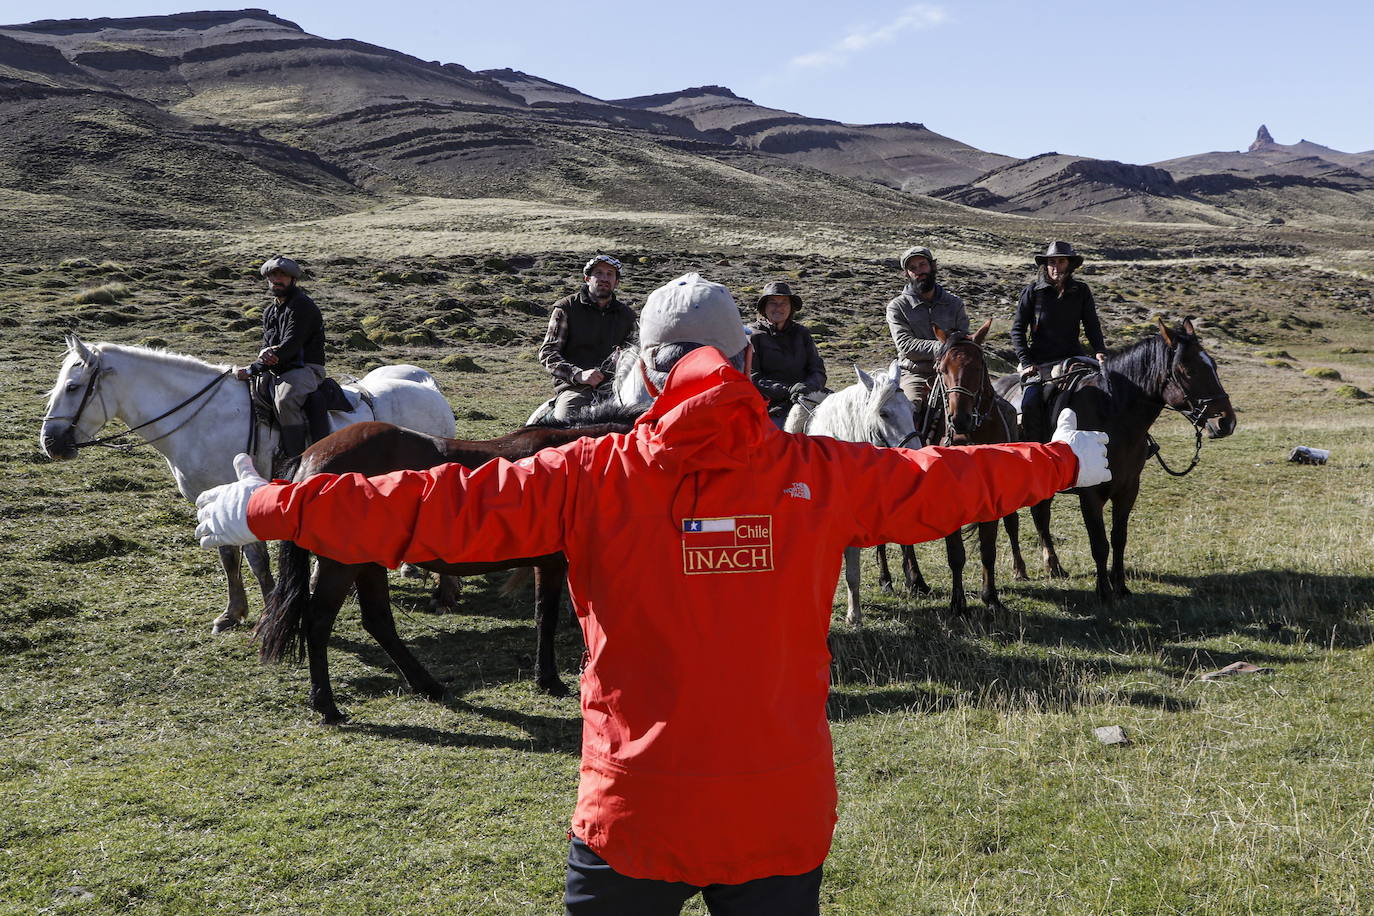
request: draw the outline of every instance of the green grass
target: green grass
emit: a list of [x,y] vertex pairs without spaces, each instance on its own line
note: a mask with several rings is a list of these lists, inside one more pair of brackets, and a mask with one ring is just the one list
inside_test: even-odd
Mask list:
[[[840,820],[823,890],[827,914],[1361,913],[1374,909],[1374,744],[1374,648],[1374,406],[1331,394],[1301,374],[1269,368],[1245,342],[1204,330],[1241,416],[1236,436],[1206,444],[1199,469],[1178,481],[1148,466],[1127,552],[1131,597],[1105,609],[1095,601],[1087,544],[1072,501],[1057,502],[1054,527],[1069,580],[1043,579],[1026,516],[1021,535],[1033,580],[1014,583],[1003,545],[997,572],[1008,614],[950,616],[942,545],[917,548],[936,595],[915,600],[880,593],[866,557],[863,630],[834,621],[832,718],[840,789]],[[215,556],[194,546],[191,505],[175,497],[164,463],[149,449],[51,464],[36,454],[37,417],[58,361],[61,331],[81,310],[24,308],[24,275],[0,274],[0,334],[8,341],[0,461],[0,822],[0,913],[546,913],[558,910],[581,727],[575,700],[546,699],[534,689],[530,595],[500,596],[501,576],[468,580],[462,615],[431,614],[423,584],[394,577],[398,627],[424,663],[452,689],[438,705],[410,696],[346,603],[331,649],[333,681],[351,724],[323,729],[306,706],[307,672],[295,666],[262,667],[246,634],[209,635],[224,596]],[[333,369],[358,374],[371,362],[415,362],[436,372],[468,435],[489,436],[516,426],[549,391],[532,354],[543,320],[499,305],[502,297],[530,301],[522,280],[471,259],[394,268],[449,272],[434,299],[484,281],[471,325],[513,332],[511,343],[460,339],[437,327],[438,344],[388,344],[379,353],[331,352]],[[227,362],[252,353],[240,332],[183,331],[186,324],[226,325],[221,310],[257,301],[257,282],[228,283],[200,305],[159,303],[160,266],[145,264],[151,280],[128,294],[140,320],[101,333],[131,343],[155,332],[173,349]],[[847,379],[847,360],[885,364],[890,341],[851,329],[878,320],[884,276],[836,258],[808,269],[854,267],[871,295],[808,294],[808,314],[836,328],[831,375]],[[381,314],[409,329],[426,320],[428,304],[399,305],[373,276],[386,265],[361,258],[348,265],[320,264],[319,297],[339,324]],[[1320,310],[1325,344],[1306,332],[1264,343],[1330,365],[1366,389],[1373,383],[1367,315]],[[1265,298],[1267,266],[1196,278],[1198,297],[1242,309]],[[783,275],[797,260],[735,252],[732,284]],[[1185,422],[1166,414],[1155,429],[1171,464],[1186,463],[1193,437]],[[558,289],[581,260],[559,253],[531,275]],[[565,630],[557,643],[565,683],[574,684],[581,642]],[[1207,683],[1198,676],[1242,659],[1274,671]],[[1297,443],[1331,449],[1331,463],[1311,468],[1285,461]],[[654,270],[670,277],[691,266],[689,256],[653,251]],[[1097,725],[1123,725],[1132,744],[1106,747],[1092,736]],[[1133,274],[1132,289],[1149,302],[1154,280]]]

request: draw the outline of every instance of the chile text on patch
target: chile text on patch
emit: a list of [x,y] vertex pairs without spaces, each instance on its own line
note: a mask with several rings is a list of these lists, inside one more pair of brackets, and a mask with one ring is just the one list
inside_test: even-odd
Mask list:
[[771,571],[773,567],[772,519],[768,514],[722,518],[706,518],[684,519],[682,523],[682,534],[684,573],[689,575],[704,574]]

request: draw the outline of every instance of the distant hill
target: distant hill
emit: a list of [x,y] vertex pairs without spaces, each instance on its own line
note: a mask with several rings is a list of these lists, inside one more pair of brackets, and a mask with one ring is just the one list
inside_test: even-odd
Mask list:
[[1367,221],[1374,217],[1374,152],[1346,154],[1307,141],[1284,147],[1263,128],[1250,150],[1186,157],[1146,166],[1052,153],[1020,160],[975,148],[914,123],[853,125],[762,106],[721,86],[704,86],[610,101],[513,68],[475,71],[349,39],[324,39],[260,8],[123,18],[50,20],[0,27],[0,191],[44,197],[34,212],[80,212],[78,224],[185,226],[326,214],[362,208],[388,196],[509,197],[596,208],[741,214],[768,218],[904,225],[924,221],[967,222],[966,206],[1004,213],[1093,222],[1156,221],[1222,225]]

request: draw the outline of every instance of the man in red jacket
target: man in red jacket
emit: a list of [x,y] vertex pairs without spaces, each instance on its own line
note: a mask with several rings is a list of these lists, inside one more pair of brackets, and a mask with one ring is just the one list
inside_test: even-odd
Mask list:
[[584,723],[580,785],[572,825],[565,905],[572,914],[675,913],[699,891],[713,914],[817,914],[821,873],[836,821],[836,784],[826,705],[830,659],[826,644],[834,588],[845,546],[935,540],[971,522],[994,519],[1067,488],[1108,480],[1103,434],[1063,429],[1055,443],[906,450],[786,434],[774,429],[748,376],[749,351],[738,308],[725,288],[689,273],[652,293],[640,317],[642,353],[655,369],[672,369],[658,399],[629,434],[582,440],[512,463],[497,459],[471,472],[456,465],[376,476],[318,475],[297,484],[268,483],[253,475],[201,495],[198,533],[206,547],[258,539],[287,539],[342,562],[467,562],[563,551],[569,559],[569,587],[589,651],[580,686]]

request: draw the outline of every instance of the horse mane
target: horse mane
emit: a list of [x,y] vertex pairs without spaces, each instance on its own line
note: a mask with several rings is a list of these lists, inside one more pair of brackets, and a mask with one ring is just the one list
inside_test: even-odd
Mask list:
[[806,426],[805,433],[812,435],[825,435],[839,440],[863,442],[868,441],[870,415],[879,410],[895,386],[886,374],[873,376],[874,386],[871,391],[858,382],[828,397],[817,407]]
[[950,349],[963,342],[972,340],[972,336],[966,332],[961,330],[949,331],[936,354],[937,359],[947,354]]
[[128,345],[104,342],[87,345],[98,353],[118,353],[153,362],[168,368],[221,372],[230,367],[226,364],[213,364],[198,358],[162,349],[156,349],[138,345]]
[[648,405],[623,405],[614,401],[606,401],[592,405],[563,420],[555,418],[552,413],[531,424],[525,428],[570,429],[587,426],[610,424],[631,426],[646,410]]
[[[1161,335],[1156,332],[1130,345],[1126,349],[1114,354],[1108,354],[1105,368],[1128,379],[1136,388],[1153,390],[1162,387],[1171,369],[1170,348]],[[1134,398],[1133,392],[1120,390],[1121,386],[1112,385],[1112,400],[1114,408]],[[1177,345],[1196,339],[1194,335],[1190,335],[1179,325],[1169,330]]]

